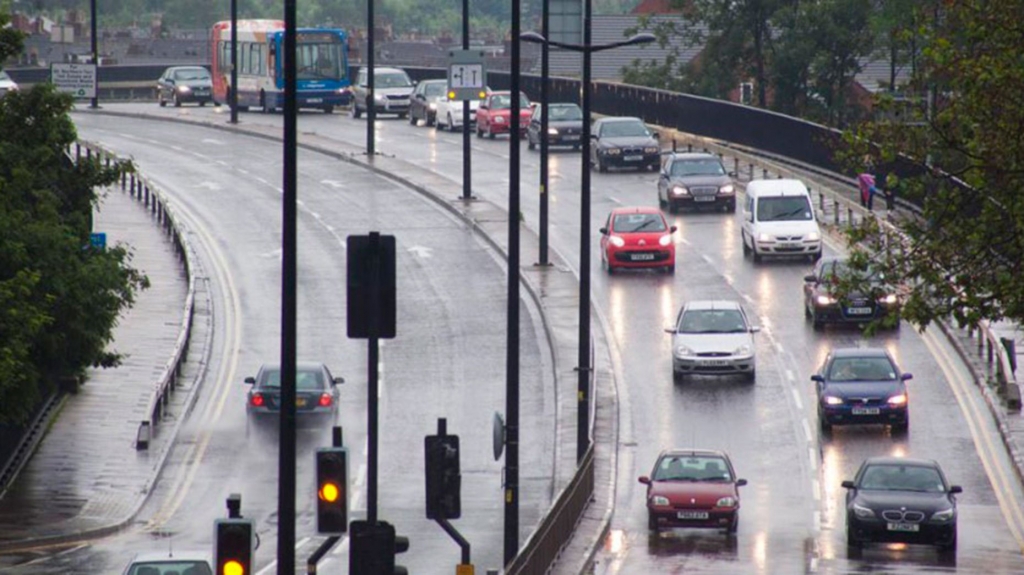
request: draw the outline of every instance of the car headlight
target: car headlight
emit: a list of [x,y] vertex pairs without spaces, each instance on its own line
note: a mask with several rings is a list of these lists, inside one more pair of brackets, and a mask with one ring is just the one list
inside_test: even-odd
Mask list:
[[908,396],[904,393],[902,394],[894,395],[887,400],[887,404],[894,406],[902,406],[907,404],[908,400]]
[[644,153],[649,154],[656,154],[660,152],[660,149],[657,147],[645,147],[644,149]]
[[817,231],[812,231],[807,234],[806,241],[819,241],[821,238],[820,233]]
[[663,246],[667,246],[671,244],[672,244],[672,236],[667,234],[662,236],[659,239],[659,245]]
[[377,101],[383,101],[386,99],[385,95],[376,93],[374,95],[374,100]]
[[825,294],[816,296],[816,303],[823,306],[835,304],[837,299]]
[[679,345],[675,348],[675,352],[677,356],[682,357],[691,356],[695,355],[692,349],[684,345]]
[[667,506],[670,504],[667,497],[655,495],[651,499],[651,504],[655,506]]
[[621,153],[621,149],[612,147],[614,148],[604,148],[602,151],[603,154],[608,155],[620,155]]
[[192,89],[188,86],[187,86],[181,85],[183,86],[178,86],[177,89],[180,93],[189,93]]
[[428,106],[429,109],[433,111],[436,111],[437,107],[437,103],[431,102]]
[[734,194],[735,189],[732,184],[727,184],[719,188],[719,193],[727,195]]
[[950,508],[936,512],[932,515],[931,520],[934,521],[949,521],[955,517],[955,509],[951,507]]
[[878,298],[878,302],[888,305],[893,305],[897,303],[897,296],[894,294],[888,294]]
[[855,515],[857,518],[864,519],[875,518],[875,513],[871,509],[854,503],[852,507]]
[[742,345],[733,351],[733,355],[740,355],[738,356],[750,355],[752,352],[752,348],[748,345]]
[[502,116],[498,116],[494,117],[494,123],[498,124],[502,124],[506,122],[506,119]]
[[687,195],[689,194],[688,190],[685,186],[677,185],[672,188],[673,195],[681,196],[682,195]]
[[824,403],[828,405],[840,405],[844,402],[841,398],[833,396],[824,396],[823,399]]
[[609,243],[616,247],[622,247],[626,244],[622,237],[611,235],[613,236],[609,236]]
[[775,240],[774,239],[770,234],[766,233],[759,233],[758,236],[758,241],[763,242],[772,242]]
[[557,128],[549,128],[548,130],[548,134],[552,136],[556,136],[560,133],[559,132]]
[[727,496],[719,499],[716,503],[716,507],[736,507],[738,503],[736,497]]

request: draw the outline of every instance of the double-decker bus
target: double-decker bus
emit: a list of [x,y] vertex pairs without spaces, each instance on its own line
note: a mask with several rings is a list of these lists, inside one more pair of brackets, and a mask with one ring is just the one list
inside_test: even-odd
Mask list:
[[[271,19],[237,20],[237,48],[238,52],[237,95],[239,110],[247,110],[251,107],[261,107],[266,113],[284,107],[284,21]],[[348,36],[343,30],[328,28],[301,28],[296,30],[297,104],[299,108],[315,108],[331,113],[336,106],[346,105],[350,101],[348,63]],[[221,21],[211,28],[211,66],[214,101],[228,103],[231,90],[231,21]]]

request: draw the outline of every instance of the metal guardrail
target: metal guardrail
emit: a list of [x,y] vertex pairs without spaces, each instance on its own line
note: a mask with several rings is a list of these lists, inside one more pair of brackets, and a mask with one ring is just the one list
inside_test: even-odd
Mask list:
[[[190,260],[193,250],[187,238],[177,223],[164,198],[148,180],[133,173],[122,175],[120,187],[146,208],[171,238],[188,280],[188,288],[180,328],[171,357],[167,362],[160,377],[155,381],[147,405],[146,418],[139,422],[135,445],[137,450],[146,450],[164,414],[169,398],[175,391],[183,364],[187,361],[194,311],[196,280]],[[106,160],[107,165],[119,160],[114,153],[104,149],[99,144],[88,142],[75,143],[75,159],[80,159],[84,147],[87,159],[95,155]]]

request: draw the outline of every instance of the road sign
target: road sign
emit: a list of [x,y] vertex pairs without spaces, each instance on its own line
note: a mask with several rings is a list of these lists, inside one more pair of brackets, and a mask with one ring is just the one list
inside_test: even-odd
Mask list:
[[106,232],[95,232],[90,234],[90,245],[95,249],[101,251],[105,250],[106,246]]
[[61,63],[51,63],[51,81],[59,92],[70,93],[76,98],[85,98],[89,99],[96,98],[97,82],[97,68],[95,64]]
[[448,82],[449,93],[454,95],[453,99],[460,100],[483,100],[486,96],[486,70],[483,52],[478,50],[450,50],[449,55]]

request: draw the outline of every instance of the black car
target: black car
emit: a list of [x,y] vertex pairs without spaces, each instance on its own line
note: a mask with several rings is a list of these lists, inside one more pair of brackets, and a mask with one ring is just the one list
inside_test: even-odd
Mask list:
[[883,348],[844,348],[832,350],[827,356],[818,373],[810,377],[816,384],[819,423],[822,431],[828,434],[834,425],[861,424],[889,424],[894,432],[905,433],[909,426],[908,395],[906,381],[912,379],[912,374],[901,372],[891,355]]
[[842,486],[847,489],[846,500],[846,529],[848,546],[854,553],[870,542],[893,542],[937,545],[941,551],[955,553],[957,542],[957,511],[955,494],[963,492],[959,485],[949,485],[938,463],[932,460],[892,457],[872,457],[862,463],[853,481],[843,481]]
[[736,208],[736,189],[733,179],[736,174],[726,170],[718,156],[710,153],[688,153],[670,153],[662,167],[658,182],[658,196],[659,206],[668,208],[670,213],[675,213],[684,208],[709,208],[735,212]]
[[437,102],[447,98],[447,79],[433,79],[431,80],[424,80],[417,83],[410,100],[409,115],[410,124],[416,125],[421,118],[426,126],[433,126],[436,122]]
[[594,121],[590,145],[590,164],[605,173],[609,167],[632,167],[654,171],[661,167],[660,149],[657,133],[648,129],[641,119],[634,117],[606,117]]
[[[900,309],[899,299],[894,288],[886,283],[882,277],[869,269],[862,272],[854,270],[846,257],[833,257],[820,259],[812,273],[804,277],[804,315],[812,324],[815,329],[821,329],[827,324],[850,324],[861,325],[878,320],[884,325],[898,330]],[[851,286],[858,285],[863,287],[839,296],[843,282]]]
[[[548,132],[547,137],[549,146],[572,146],[575,151],[581,147],[581,137],[583,125],[583,117],[582,110],[575,103],[549,103],[548,108]],[[543,106],[539,104],[534,107],[527,130],[528,149],[532,150],[541,144],[541,134],[543,115]]]
[[179,107],[184,103],[196,103],[200,106],[204,106],[208,102],[213,102],[212,87],[212,78],[208,70],[201,66],[174,66],[166,69],[157,81],[156,85],[158,102],[161,107],[166,106],[167,102],[171,101],[175,107]]
[[[298,363],[296,367],[296,416],[301,417],[311,417],[334,421],[337,411],[339,392],[337,385],[344,382],[343,377],[333,377],[327,366],[321,363]],[[281,370],[279,365],[264,364],[259,369],[255,377],[248,377],[243,381],[252,386],[248,393],[246,405],[249,416],[263,416],[280,413],[281,404]]]

